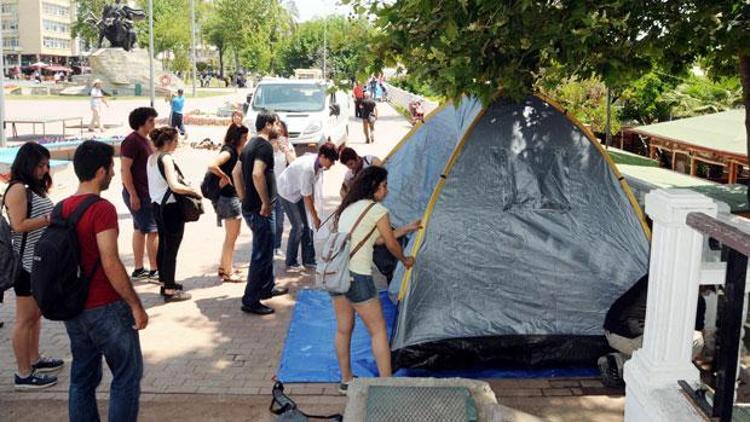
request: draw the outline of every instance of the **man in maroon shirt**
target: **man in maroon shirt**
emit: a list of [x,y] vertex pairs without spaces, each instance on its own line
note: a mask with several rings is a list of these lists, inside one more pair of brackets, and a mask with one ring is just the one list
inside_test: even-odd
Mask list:
[[[135,279],[148,279],[158,280],[156,255],[158,243],[157,225],[152,212],[146,169],[147,160],[153,150],[148,136],[155,126],[155,119],[158,114],[152,107],[141,107],[133,110],[129,116],[129,125],[134,131],[124,139],[121,145],[121,167],[123,186],[123,199],[132,216],[134,229],[133,233],[132,244],[135,267],[131,277]],[[148,252],[150,271],[145,270],[143,264],[144,248]]]
[[[141,381],[143,366],[138,331],[147,327],[148,317],[131,283],[125,268],[120,259],[117,243],[118,229],[116,208],[108,201],[101,198],[86,210],[76,228],[80,250],[81,267],[84,272],[91,272],[96,264],[100,264],[91,280],[84,312],[65,322],[70,341],[73,358],[69,394],[69,415],[71,421],[88,421],[99,420],[95,391],[102,378],[102,357],[104,357],[113,375],[109,403],[109,420],[126,421],[137,421]],[[94,141],[86,141],[77,148],[74,155],[74,170],[80,182],[77,192],[62,202],[62,216],[67,219],[84,199],[107,189],[114,174],[114,149],[109,145]]]

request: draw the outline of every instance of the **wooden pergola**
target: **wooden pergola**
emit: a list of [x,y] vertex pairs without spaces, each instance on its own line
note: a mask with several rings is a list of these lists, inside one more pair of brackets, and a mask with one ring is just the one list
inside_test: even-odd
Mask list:
[[745,109],[739,109],[718,113],[654,124],[625,130],[625,135],[634,134],[647,138],[649,158],[658,158],[658,149],[663,153],[671,153],[672,170],[681,171],[675,166],[679,158],[684,157],[690,164],[689,175],[697,176],[697,163],[704,163],[723,167],[727,183],[732,184],[736,183],[742,169],[748,169],[748,161],[744,120]]

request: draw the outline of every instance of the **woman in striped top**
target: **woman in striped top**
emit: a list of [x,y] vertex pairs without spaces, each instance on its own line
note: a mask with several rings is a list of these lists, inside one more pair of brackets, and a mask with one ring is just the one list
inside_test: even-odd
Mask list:
[[13,249],[20,254],[22,263],[15,280],[14,289],[16,296],[16,320],[13,335],[13,345],[17,363],[17,372],[15,376],[15,388],[19,390],[45,388],[56,384],[56,377],[43,375],[41,373],[57,371],[64,365],[61,360],[42,357],[39,351],[39,340],[41,325],[41,313],[31,293],[30,274],[32,267],[34,247],[49,223],[53,204],[47,195],[52,182],[49,170],[50,153],[44,146],[29,142],[20,148],[11,168],[11,180],[5,194],[4,198],[12,230]]

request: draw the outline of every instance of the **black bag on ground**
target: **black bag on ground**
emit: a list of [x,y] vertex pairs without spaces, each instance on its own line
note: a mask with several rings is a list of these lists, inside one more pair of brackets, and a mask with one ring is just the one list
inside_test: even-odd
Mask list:
[[273,398],[269,410],[274,414],[278,416],[276,419],[277,422],[305,422],[311,419],[319,419],[339,422],[343,421],[343,416],[340,414],[328,415],[326,416],[306,414],[300,410],[292,399],[284,393],[284,387],[282,383],[277,381],[274,385],[272,392]]
[[[203,205],[201,199],[186,195],[182,195],[175,193],[168,187],[166,192],[161,202],[161,206],[164,207],[170,194],[174,196],[177,204],[179,205],[183,218],[185,222],[192,222],[197,221],[204,212]],[[163,161],[164,152],[157,157],[157,165],[162,177],[166,180]],[[179,182],[185,184],[183,175],[179,167],[176,163],[173,163],[175,171],[177,172]]]
[[[5,206],[5,198],[9,189],[16,183],[11,183],[6,189],[5,195],[3,195],[2,206],[0,209],[0,295],[6,290],[10,289],[14,284],[19,271],[22,269],[22,257],[25,250],[28,233],[23,233],[20,248],[20,253],[16,253],[13,248],[12,239],[12,230],[8,219],[2,216],[2,210],[7,209]],[[26,187],[27,203],[27,219],[31,213],[31,192]]]
[[92,195],[82,201],[66,220],[62,215],[63,202],[58,203],[53,210],[50,224],[43,233],[36,245],[31,276],[31,286],[32,294],[44,317],[51,320],[69,320],[80,314],[83,310],[88,296],[90,281],[100,265],[99,259],[87,273],[80,265],[80,247],[77,236],[76,227],[82,216],[89,207],[100,200],[100,196]]

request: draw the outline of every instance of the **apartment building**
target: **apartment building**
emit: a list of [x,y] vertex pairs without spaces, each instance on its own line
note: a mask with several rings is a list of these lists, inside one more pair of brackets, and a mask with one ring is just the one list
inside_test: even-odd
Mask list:
[[41,60],[46,63],[69,64],[71,58],[79,55],[79,49],[77,41],[71,35],[72,25],[75,20],[76,9],[74,0],[0,0],[0,21],[2,25],[3,44],[2,48],[5,55],[6,66],[27,65]]

